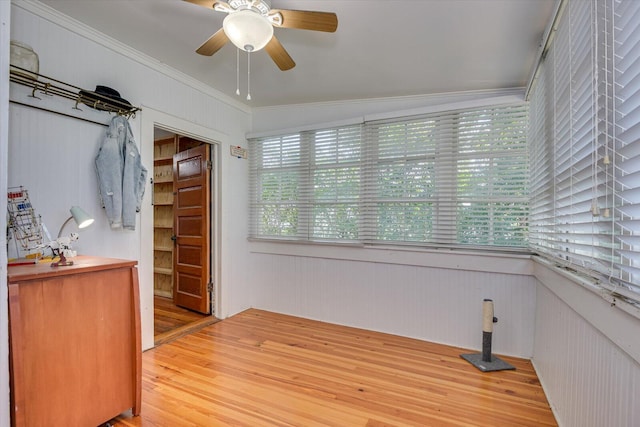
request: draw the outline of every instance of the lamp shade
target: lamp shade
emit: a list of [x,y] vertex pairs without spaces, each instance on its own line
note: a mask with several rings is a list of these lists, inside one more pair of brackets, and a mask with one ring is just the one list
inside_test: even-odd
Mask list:
[[231,13],[223,20],[223,28],[226,35],[236,47],[245,51],[252,52],[257,51],[265,47],[272,37],[274,32],[272,24],[263,16],[253,11],[247,9]]
[[61,226],[57,236],[59,238],[61,237],[64,227],[73,219],[76,223],[80,229],[85,228],[92,224],[94,220],[88,213],[78,206],[72,206],[70,210],[71,215]]
[[79,228],[82,229],[92,224],[94,220],[88,213],[78,206],[71,206],[70,212],[74,220],[78,225]]

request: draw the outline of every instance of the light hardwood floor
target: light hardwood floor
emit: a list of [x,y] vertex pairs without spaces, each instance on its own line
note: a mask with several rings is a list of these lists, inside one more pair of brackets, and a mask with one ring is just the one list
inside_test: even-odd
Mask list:
[[142,412],[139,418],[124,414],[112,422],[115,426],[384,426],[557,426],[542,389],[529,361],[507,357],[500,357],[515,366],[517,370],[483,373],[458,356],[471,351],[391,335],[340,326],[252,309],[145,352],[143,356]]
[[190,323],[200,320],[207,316],[202,314],[198,313],[179,307],[174,304],[172,299],[158,296],[154,296],[154,333],[156,336],[183,326]]
[[219,321],[215,316],[201,314],[176,306],[171,299],[157,296],[154,296],[154,344],[157,346],[173,340],[183,335],[197,331],[203,327]]

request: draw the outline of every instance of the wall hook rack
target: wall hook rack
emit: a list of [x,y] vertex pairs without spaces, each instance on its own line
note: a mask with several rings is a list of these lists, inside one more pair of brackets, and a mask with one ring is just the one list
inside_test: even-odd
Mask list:
[[[78,105],[83,104],[95,109],[124,116],[128,118],[135,118],[136,113],[142,109],[94,92],[92,92],[56,79],[21,68],[14,65],[10,65],[10,81],[28,87],[32,89],[30,97],[41,99],[38,94],[49,96],[57,96],[71,100],[75,102],[73,109],[83,111]],[[33,107],[59,114],[70,116],[63,113],[38,107]],[[78,117],[74,117],[82,120],[86,120]],[[17,103],[23,105],[29,105],[27,104]]]

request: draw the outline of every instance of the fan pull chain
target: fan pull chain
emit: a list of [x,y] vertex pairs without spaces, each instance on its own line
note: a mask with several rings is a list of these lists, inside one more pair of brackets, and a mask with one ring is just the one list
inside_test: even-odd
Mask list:
[[250,87],[250,58],[251,52],[249,49],[247,52],[248,59],[247,60],[248,67],[247,65],[247,100],[251,100]]
[[236,95],[238,96],[240,95],[239,82],[240,79],[239,74],[240,74],[239,71],[240,53],[240,49],[236,49],[237,53],[236,64],[236,84],[237,82]]

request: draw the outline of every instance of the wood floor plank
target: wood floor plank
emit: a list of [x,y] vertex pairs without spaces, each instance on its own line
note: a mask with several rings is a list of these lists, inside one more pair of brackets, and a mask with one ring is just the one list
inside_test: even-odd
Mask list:
[[252,309],[143,353],[143,389],[142,412],[138,418],[125,413],[113,422],[114,426],[443,426],[557,426],[530,361],[502,356],[517,370],[483,373],[458,356],[472,351],[412,339],[330,324]]
[[154,296],[154,335],[160,335],[184,326],[193,322],[199,321],[208,316],[179,307],[174,304],[172,299],[158,296]]

